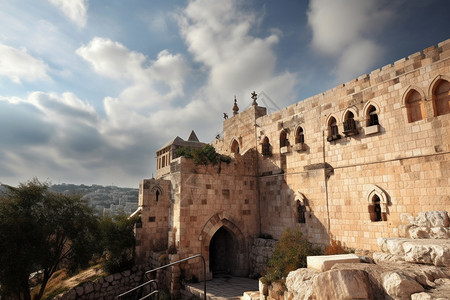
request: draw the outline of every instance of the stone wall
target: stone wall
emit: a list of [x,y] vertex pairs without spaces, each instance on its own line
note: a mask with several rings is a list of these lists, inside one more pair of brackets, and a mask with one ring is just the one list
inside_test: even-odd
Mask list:
[[250,250],[250,256],[249,254],[250,262],[250,278],[258,278],[262,276],[266,270],[268,261],[272,257],[274,250],[277,241],[272,239],[254,238]]
[[113,299],[120,294],[129,290],[134,287],[143,283],[143,276],[146,268],[142,267],[135,267],[131,270],[128,270],[123,272],[109,275],[91,282],[87,282],[80,285],[57,297],[57,299],[64,300],[87,299]]
[[[261,212],[261,232],[278,238],[286,227],[298,227],[312,243],[325,245],[329,243],[330,233],[348,247],[375,250],[377,246],[377,238],[395,236],[397,227],[401,224],[401,213],[416,214],[425,210],[443,210],[450,207],[450,113],[440,114],[436,112],[435,93],[436,86],[443,80],[450,81],[450,39],[428,48],[341,85],[270,114],[258,113],[258,107],[252,107],[224,121],[223,140],[214,142],[217,150],[230,153],[232,140],[238,140],[242,153],[258,146],[257,182]],[[413,90],[419,94],[422,119],[411,122],[411,113],[408,102],[408,96]],[[330,138],[330,122],[335,118],[340,138]],[[351,114],[355,122],[355,131],[349,133],[343,125]],[[381,220],[374,220],[374,199],[380,199]],[[272,155],[262,155],[262,142],[267,138],[270,142]],[[303,144],[296,144],[296,134],[301,126],[304,138]],[[373,109],[378,117],[378,125],[370,125],[370,113]],[[303,215],[302,222],[298,219],[299,205]],[[288,142],[282,142],[283,135],[287,137]]]
[[[151,279],[157,279],[159,290],[168,290],[175,298],[180,295],[181,283],[181,270],[180,265],[177,265],[153,272],[147,275],[147,277],[144,276],[145,272],[180,259],[178,254],[168,255],[164,252],[151,252],[147,256],[147,264],[135,265],[132,269],[106,276],[93,281],[84,283],[59,296],[58,299],[63,300],[86,299],[115,299],[116,296],[144,283]],[[152,290],[156,286],[152,285]]]

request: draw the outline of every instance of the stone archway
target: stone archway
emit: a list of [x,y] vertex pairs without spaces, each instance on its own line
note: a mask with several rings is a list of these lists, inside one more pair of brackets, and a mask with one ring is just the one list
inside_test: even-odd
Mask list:
[[219,228],[211,239],[209,247],[209,263],[210,271],[213,275],[213,277],[219,277],[223,275],[233,275],[234,271],[237,267],[237,260],[238,248],[236,247],[236,243],[232,233],[223,226]]
[[[233,223],[227,219],[224,212],[212,216],[204,226],[199,238],[202,242],[202,253],[207,263],[207,278],[212,278],[213,275],[227,273],[233,276],[247,276],[249,272],[248,255],[247,244],[243,235],[239,228]],[[224,267],[225,263],[229,266]],[[220,256],[226,256],[223,258]]]

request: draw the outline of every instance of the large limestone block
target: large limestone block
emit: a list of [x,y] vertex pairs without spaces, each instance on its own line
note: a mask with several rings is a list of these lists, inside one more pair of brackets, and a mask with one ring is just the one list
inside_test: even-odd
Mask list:
[[347,269],[345,270],[332,270],[319,274],[313,283],[313,287],[312,287],[314,299],[375,299],[379,295],[381,300],[385,298],[380,296],[380,292],[371,290],[373,286],[370,281],[367,272],[360,270],[355,270]]
[[387,294],[395,299],[411,299],[411,294],[422,292],[424,291],[423,286],[418,283],[414,280],[402,274],[394,272],[389,272],[384,274],[382,278],[382,284]]
[[411,239],[403,238],[378,238],[377,241],[379,247],[382,252],[388,253],[399,256],[403,256],[404,253],[402,244],[404,243],[410,240]]
[[450,228],[448,227],[431,227],[430,230],[429,234],[431,238],[436,239],[450,239]]
[[449,227],[449,217],[447,212],[445,211],[430,211],[426,212],[420,212],[417,216],[412,223],[414,225],[420,227]]
[[312,284],[315,279],[319,274],[319,271],[312,269],[305,268],[301,268],[296,270],[289,273],[286,279],[286,287],[289,292],[293,295],[293,299],[299,299],[297,300],[306,299],[310,299],[312,292]]
[[430,238],[430,236],[429,231],[430,231],[429,227],[423,227],[413,226],[408,229],[409,235],[412,239],[425,239]]
[[375,263],[379,264],[380,263],[405,263],[405,261],[402,257],[388,253],[380,252],[374,252],[372,256]]
[[402,244],[403,249],[404,253],[404,257],[405,261],[415,263],[432,264],[436,266],[450,266],[450,240],[428,239],[424,240],[411,240]]
[[307,256],[307,267],[324,272],[331,269],[331,267],[337,263],[359,263],[360,261],[359,257],[354,254],[341,254],[339,255],[333,255],[311,256]]

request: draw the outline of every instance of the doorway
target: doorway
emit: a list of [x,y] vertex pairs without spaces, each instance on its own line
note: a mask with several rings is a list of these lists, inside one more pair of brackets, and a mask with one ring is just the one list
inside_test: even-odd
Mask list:
[[213,277],[218,277],[230,275],[234,275],[234,271],[236,268],[236,258],[237,252],[235,240],[233,237],[232,233],[222,226],[222,227],[218,229],[212,238],[210,242],[209,252],[210,267],[210,271],[213,273]]

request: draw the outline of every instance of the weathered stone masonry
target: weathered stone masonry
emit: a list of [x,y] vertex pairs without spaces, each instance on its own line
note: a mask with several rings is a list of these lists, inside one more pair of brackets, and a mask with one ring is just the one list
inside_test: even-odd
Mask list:
[[[277,240],[286,227],[299,228],[312,243],[327,245],[331,235],[349,247],[373,250],[377,248],[376,238],[396,236],[404,213],[415,215],[422,211],[448,210],[450,206],[450,111],[449,103],[450,71],[450,39],[435,46],[428,48],[339,86],[270,114],[256,103],[242,113],[234,106],[233,116],[223,121],[223,136],[217,138],[212,144],[219,153],[232,156],[232,163],[218,166],[196,166],[191,160],[173,157],[158,170],[156,179],[145,180],[141,183],[142,229],[136,234],[140,245],[136,252],[143,261],[153,249],[174,246],[181,257],[202,253],[208,260],[208,278],[216,272],[234,272],[237,276],[250,274],[249,253],[253,238],[269,234]],[[200,278],[201,264],[192,261],[187,272]],[[164,147],[161,156],[171,152],[169,144]],[[156,190],[160,193],[156,202]]]

